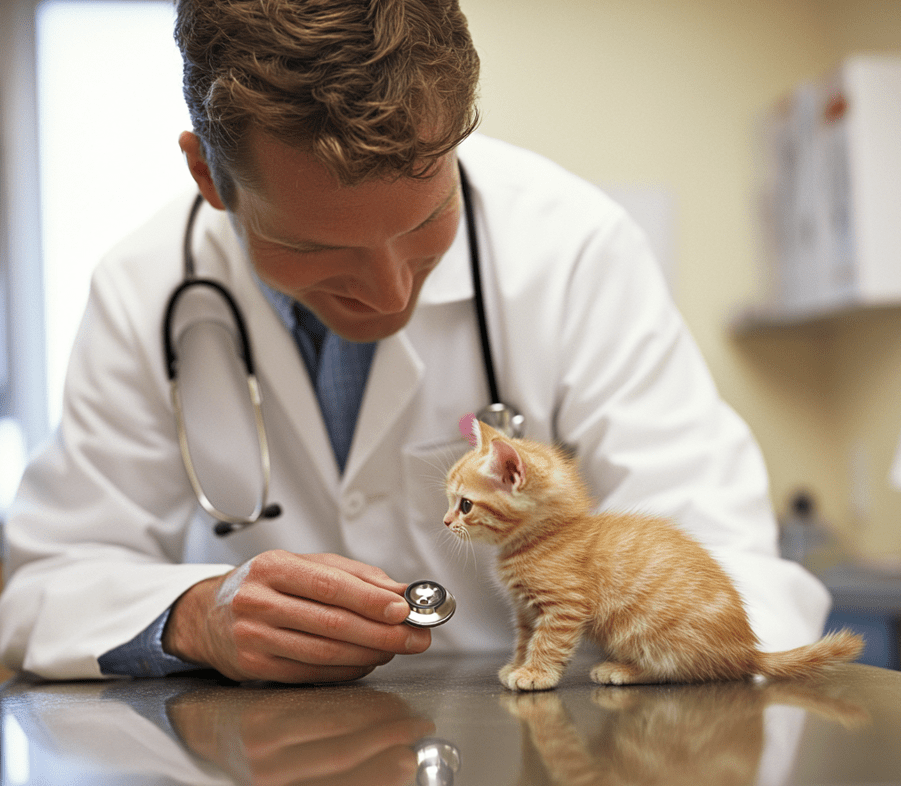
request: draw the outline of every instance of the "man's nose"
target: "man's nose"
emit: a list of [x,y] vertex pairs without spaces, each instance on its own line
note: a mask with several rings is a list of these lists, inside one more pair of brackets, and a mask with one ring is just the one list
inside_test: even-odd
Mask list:
[[384,314],[392,314],[402,312],[409,303],[413,289],[413,276],[409,262],[390,247],[367,251],[364,263],[366,272],[362,279],[364,289],[360,294],[360,299],[372,308]]

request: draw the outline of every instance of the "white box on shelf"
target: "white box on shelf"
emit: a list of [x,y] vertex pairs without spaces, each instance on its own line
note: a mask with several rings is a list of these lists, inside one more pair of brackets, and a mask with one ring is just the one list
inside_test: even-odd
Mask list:
[[842,84],[847,100],[847,146],[850,176],[850,211],[854,245],[854,299],[861,304],[901,303],[901,58],[858,57],[849,61],[842,71]]
[[849,59],[823,79],[801,85],[765,116],[762,131],[765,235],[769,244],[771,289],[767,311],[789,318],[815,317],[855,307],[901,304],[901,57],[857,55]]

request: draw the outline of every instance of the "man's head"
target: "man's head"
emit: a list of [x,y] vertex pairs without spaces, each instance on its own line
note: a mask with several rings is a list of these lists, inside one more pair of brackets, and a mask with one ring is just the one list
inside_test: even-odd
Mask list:
[[459,221],[460,199],[454,147],[473,130],[477,117],[474,102],[479,63],[456,0],[179,0],[176,35],[185,61],[185,91],[195,130],[179,139],[190,169],[208,203],[219,209],[228,209],[259,278],[308,307],[331,329],[351,341],[375,341],[397,332],[409,321],[426,278],[453,242]]
[[415,177],[430,173],[431,166],[470,133],[476,125],[475,95],[480,64],[456,0],[178,0],[175,36],[184,60],[184,91],[196,135],[222,201],[233,209],[237,198],[236,184],[254,185],[257,177],[249,150],[251,137],[260,133],[312,155],[347,186],[374,178]]

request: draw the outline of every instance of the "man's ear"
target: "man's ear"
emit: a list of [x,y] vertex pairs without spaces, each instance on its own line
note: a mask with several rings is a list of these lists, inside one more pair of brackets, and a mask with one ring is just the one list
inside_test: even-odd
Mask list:
[[200,139],[193,132],[185,131],[179,136],[179,145],[186,158],[190,173],[205,200],[212,206],[220,210],[225,210],[226,206],[220,197],[213,181],[210,169],[205,159]]

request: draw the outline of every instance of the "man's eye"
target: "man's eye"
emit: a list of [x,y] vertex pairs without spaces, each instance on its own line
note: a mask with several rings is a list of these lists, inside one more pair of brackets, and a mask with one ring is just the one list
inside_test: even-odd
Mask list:
[[461,499],[460,508],[462,514],[465,515],[469,513],[473,509],[473,504],[471,500],[465,498]]

